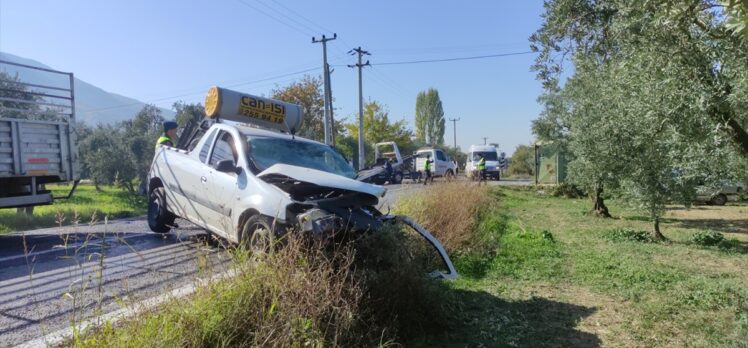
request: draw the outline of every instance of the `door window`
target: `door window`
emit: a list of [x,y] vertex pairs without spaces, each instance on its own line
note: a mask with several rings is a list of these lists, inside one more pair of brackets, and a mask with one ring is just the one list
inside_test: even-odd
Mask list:
[[206,141],[202,147],[200,151],[199,156],[200,161],[204,163],[206,162],[209,151],[214,139],[216,131],[215,130],[211,132]]
[[446,161],[446,158],[443,152],[438,150],[436,152],[436,156],[439,161]]
[[213,166],[217,165],[220,161],[231,159],[236,164],[238,157],[236,150],[235,143],[230,133],[222,131],[216,143],[210,158],[209,165]]

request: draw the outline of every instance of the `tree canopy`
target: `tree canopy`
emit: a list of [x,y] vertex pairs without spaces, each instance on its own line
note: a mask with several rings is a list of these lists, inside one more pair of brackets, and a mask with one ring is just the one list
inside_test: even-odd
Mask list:
[[204,106],[199,103],[192,104],[190,103],[186,103],[179,101],[174,103],[172,107],[176,110],[176,114],[175,118],[177,123],[180,127],[184,127],[189,121],[194,121],[192,122],[198,123],[203,120],[206,116]]
[[705,0],[674,1],[634,0],[546,0],[543,26],[531,37],[532,48],[539,53],[534,68],[546,91],[539,100],[545,109],[533,124],[533,130],[540,139],[557,141],[571,150],[570,179],[599,194],[602,186],[617,189],[633,203],[648,211],[655,224],[655,232],[659,235],[658,222],[667,202],[677,201],[689,204],[697,183],[705,178],[729,178],[742,174],[734,168],[748,158],[748,113],[746,93],[748,89],[748,47],[742,37],[734,35],[720,2]]
[[415,123],[416,139],[421,142],[434,145],[440,145],[444,144],[445,123],[444,113],[441,100],[438,92],[435,88],[431,88],[426,91],[419,92],[417,96],[416,102]]
[[[389,112],[386,106],[379,102],[374,100],[369,100],[364,106],[364,135],[366,158],[367,163],[373,162],[374,158],[374,152],[372,146],[377,143],[387,141],[393,141],[397,143],[400,150],[403,154],[407,154],[415,150],[412,139],[413,133],[408,129],[406,120],[402,120],[391,122],[389,118]],[[357,149],[358,129],[358,122],[354,122],[344,125],[347,132],[346,138],[350,138],[354,141],[343,141],[339,146],[346,156],[350,156],[357,160],[358,148]]]
[[[278,87],[271,92],[271,97],[273,98],[300,105],[304,116],[302,125],[298,135],[307,138],[319,141],[324,141],[324,103],[323,84],[321,78],[305,75],[301,80],[293,82],[285,87]],[[342,123],[336,120],[332,131],[336,134],[340,132]]]

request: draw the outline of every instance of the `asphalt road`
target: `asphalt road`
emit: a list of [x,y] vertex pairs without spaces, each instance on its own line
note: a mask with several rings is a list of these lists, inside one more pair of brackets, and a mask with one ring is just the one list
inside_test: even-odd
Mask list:
[[[110,312],[194,283],[198,277],[204,277],[224,271],[231,259],[219,241],[212,239],[204,230],[197,228],[182,220],[176,221],[181,227],[167,234],[151,233],[143,219],[131,219],[97,224],[45,229],[0,235],[0,347],[11,347],[69,327],[93,316]],[[435,186],[409,183],[387,186],[388,191],[378,208],[385,213],[401,198],[424,189],[438,189],[439,178]],[[523,185],[529,181],[499,181],[489,185]]]

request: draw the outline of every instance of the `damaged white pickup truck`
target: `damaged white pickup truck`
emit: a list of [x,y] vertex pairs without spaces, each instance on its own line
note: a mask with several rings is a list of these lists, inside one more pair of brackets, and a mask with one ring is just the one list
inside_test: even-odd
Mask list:
[[214,87],[209,91],[205,106],[208,118],[198,125],[184,129],[177,147],[159,146],[149,172],[148,225],[154,232],[165,233],[172,229],[176,217],[182,218],[234,243],[245,243],[253,247],[265,247],[286,232],[322,235],[343,231],[357,233],[374,233],[385,224],[401,223],[414,229],[432,245],[443,261],[444,268],[431,275],[450,279],[457,278],[457,273],[444,248],[430,233],[408,218],[383,214],[375,208],[386,189],[356,180],[357,173],[334,148],[318,142],[294,136],[301,125],[301,108],[297,105]]

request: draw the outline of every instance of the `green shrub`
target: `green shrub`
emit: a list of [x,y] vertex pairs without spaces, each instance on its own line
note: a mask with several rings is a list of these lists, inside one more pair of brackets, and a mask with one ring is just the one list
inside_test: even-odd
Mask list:
[[543,239],[544,239],[553,243],[555,243],[555,239],[553,235],[550,231],[546,230],[543,230],[541,234]]
[[721,244],[725,239],[724,234],[714,231],[700,231],[691,236],[691,241],[692,243],[704,246],[712,246]]
[[650,233],[646,231],[622,228],[617,228],[607,231],[604,236],[607,239],[618,242],[623,241],[630,241],[648,243],[652,243],[657,242]]
[[577,198],[584,197],[585,195],[584,191],[580,190],[579,188],[572,184],[564,183],[560,183],[562,184],[554,185],[550,190],[551,194],[556,197]]

